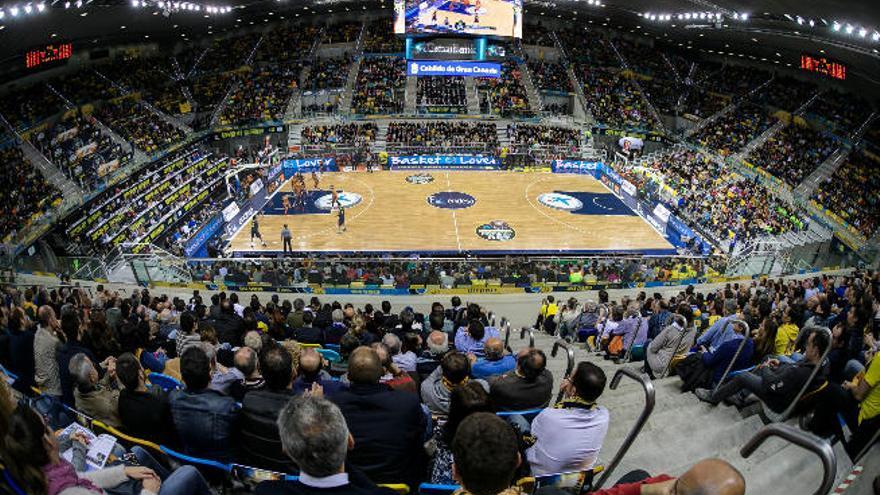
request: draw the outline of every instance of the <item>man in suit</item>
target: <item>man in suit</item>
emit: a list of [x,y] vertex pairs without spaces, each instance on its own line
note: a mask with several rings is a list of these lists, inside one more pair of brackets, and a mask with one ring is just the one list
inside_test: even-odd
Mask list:
[[348,377],[351,384],[349,390],[336,393],[331,399],[338,405],[344,416],[355,441],[355,446],[348,454],[348,463],[362,470],[376,483],[405,483],[416,487],[422,479],[425,466],[423,444],[426,431],[426,418],[416,394],[392,390],[389,386],[379,383],[384,372],[381,360],[375,349],[360,347],[353,351],[349,359]]
[[345,419],[337,406],[326,399],[311,395],[296,397],[288,402],[279,415],[278,424],[284,450],[300,469],[299,479],[295,481],[266,481],[256,486],[255,495],[303,495],[320,494],[383,495],[396,493],[391,490],[378,487],[363,474],[346,465],[346,455],[355,446],[355,441],[346,424]]

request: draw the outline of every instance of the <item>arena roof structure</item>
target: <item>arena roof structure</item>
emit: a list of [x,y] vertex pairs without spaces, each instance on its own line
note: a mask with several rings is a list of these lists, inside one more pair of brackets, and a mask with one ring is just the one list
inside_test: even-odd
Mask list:
[[[802,54],[824,56],[847,65],[849,75],[872,84],[880,84],[880,3],[867,1],[842,3],[829,0],[806,2],[779,0],[756,2],[734,1],[627,0],[525,1],[526,25],[537,22],[573,22],[588,29],[606,27],[627,31],[683,48],[704,52],[711,56],[734,58],[749,62],[796,67]],[[347,15],[384,10],[391,16],[392,1],[329,1],[306,2],[287,0],[168,2],[157,0],[73,0],[28,1],[16,0],[0,3],[0,61],[13,62],[29,49],[63,41],[88,49],[132,43],[156,42],[162,44],[196,40],[230,31],[293,18],[318,20],[330,15]]]

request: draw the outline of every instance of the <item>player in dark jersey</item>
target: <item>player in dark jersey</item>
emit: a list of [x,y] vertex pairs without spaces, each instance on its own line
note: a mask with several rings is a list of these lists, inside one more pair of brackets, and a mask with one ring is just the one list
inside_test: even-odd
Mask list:
[[337,219],[337,224],[338,230],[336,231],[340,234],[346,231],[345,220],[345,208],[341,206],[338,208]]
[[252,220],[251,225],[251,247],[254,248],[254,239],[258,238],[262,244],[263,248],[267,246],[267,243],[263,239],[259,229],[258,216],[260,215],[255,215]]

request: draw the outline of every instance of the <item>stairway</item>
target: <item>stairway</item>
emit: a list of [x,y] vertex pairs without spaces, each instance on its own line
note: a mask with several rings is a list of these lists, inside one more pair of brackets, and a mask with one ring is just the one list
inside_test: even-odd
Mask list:
[[543,108],[541,95],[533,82],[530,71],[526,63],[521,59],[517,61],[518,68],[522,76],[522,81],[525,88],[527,97],[529,102],[530,110],[536,114],[540,114]]
[[809,199],[823,181],[834,173],[850,154],[853,149],[842,146],[828,157],[824,162],[795,188],[794,193],[795,197],[805,200]]
[[291,149],[291,147],[297,147],[301,145],[301,135],[303,124],[293,124],[288,126],[288,149]]
[[[776,438],[769,439],[746,460],[740,454],[740,449],[764,425],[759,416],[724,405],[714,407],[700,401],[692,394],[681,394],[679,387],[680,381],[676,376],[653,381],[656,393],[656,403],[652,414],[630,449],[605,484],[606,488],[626,473],[636,469],[643,469],[654,475],[662,473],[677,477],[699,460],[716,456],[728,461],[741,471],[746,479],[748,495],[785,493],[810,494],[818,488],[822,473],[821,464],[814,454]],[[625,377],[616,389],[607,388],[597,403],[610,411],[611,423],[599,457],[600,463],[607,466],[642,411],[644,391],[637,383]],[[548,353],[548,367],[554,375],[554,383],[557,387],[565,373],[564,351],[555,359],[550,354],[555,338],[536,330],[535,345]],[[621,366],[637,367],[635,363],[619,365],[588,352],[580,345],[575,344],[575,362],[589,360],[604,370],[609,382]],[[839,444],[833,448],[837,454],[837,480],[843,479],[852,467]],[[510,346],[515,352],[528,342],[518,340],[519,332],[512,332]]]
[[511,141],[508,137],[507,132],[507,126],[513,122],[505,119],[505,121],[495,121],[497,139],[499,144],[499,148],[506,148],[509,150],[511,146]]
[[693,127],[685,131],[684,137],[688,138],[696,134],[703,129],[707,127],[717,120],[733,111],[737,106],[737,102],[731,102],[730,104],[699,122]]
[[377,128],[376,140],[371,145],[372,152],[376,154],[383,152],[387,150],[387,133],[390,121],[384,119],[376,122]]
[[467,104],[467,113],[470,115],[480,115],[479,94],[476,79],[471,77],[464,78],[466,90]]
[[[167,114],[153,105],[145,99],[141,98],[139,101],[143,104],[143,106],[164,121],[180,130],[186,135],[190,135],[194,132],[193,129],[178,119]],[[124,96],[133,93],[131,89],[124,86],[95,69],[94,72],[100,77],[119,90]]]
[[[636,77],[633,77],[630,81],[637,90],[640,96],[653,116],[654,116],[657,128],[662,132],[666,132],[661,116],[642,88]],[[608,44],[612,49],[617,57],[623,69],[630,70],[627,61],[619,51],[613,42],[609,38]]]
[[66,211],[70,208],[79,205],[83,203],[84,192],[80,187],[63,173],[46,157],[35,147],[29,142],[21,138],[21,136],[16,134],[20,142],[19,146],[22,151],[24,159],[28,161],[31,165],[41,173],[48,182],[61,191],[63,200],[60,211]]
[[358,56],[351,65],[339,104],[339,112],[345,115],[350,114],[353,101],[353,95],[355,88],[360,67],[363,56]]
[[408,115],[415,115],[416,111],[417,97],[417,76],[406,76],[405,95],[405,100],[404,113]]
[[751,141],[741,150],[737,153],[733,155],[734,160],[738,161],[743,159],[761,146],[768,140],[787,125],[784,122],[778,119],[777,122],[767,129],[761,134]]

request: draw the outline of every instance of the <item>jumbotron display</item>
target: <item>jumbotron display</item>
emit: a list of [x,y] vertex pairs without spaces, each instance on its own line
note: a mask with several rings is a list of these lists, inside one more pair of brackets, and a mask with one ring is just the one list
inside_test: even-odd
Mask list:
[[444,34],[508,37],[522,38],[522,0],[395,0],[395,17],[394,30],[397,35]]

